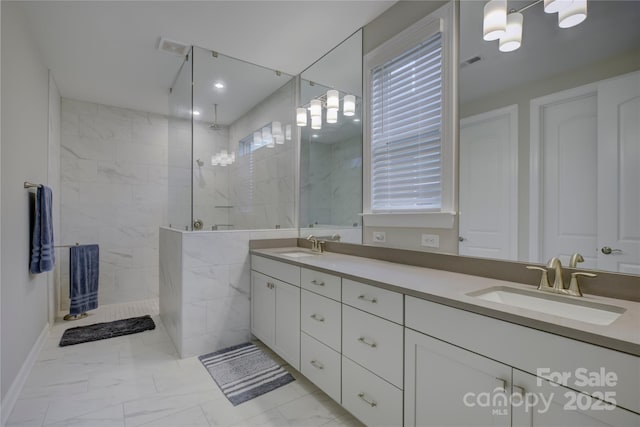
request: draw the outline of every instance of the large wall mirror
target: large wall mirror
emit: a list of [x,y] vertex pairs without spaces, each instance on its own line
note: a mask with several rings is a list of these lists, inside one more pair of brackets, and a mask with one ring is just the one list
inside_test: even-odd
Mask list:
[[499,52],[498,41],[484,41],[482,31],[484,1],[462,1],[460,12],[460,145],[459,254],[471,256],[539,262],[558,256],[567,264],[572,253],[581,253],[585,261],[577,267],[640,275],[640,1],[588,1],[588,15],[585,21],[572,28],[559,28],[557,13],[545,14],[542,2],[508,0],[508,9],[522,10],[524,24],[521,47],[513,52]]
[[[306,126],[300,126],[300,230],[302,238],[312,234],[323,238],[351,243],[361,243],[362,177],[362,30],[359,30],[303,72],[300,81],[300,106],[306,118]],[[319,118],[311,117],[316,114],[311,104],[318,106]]]

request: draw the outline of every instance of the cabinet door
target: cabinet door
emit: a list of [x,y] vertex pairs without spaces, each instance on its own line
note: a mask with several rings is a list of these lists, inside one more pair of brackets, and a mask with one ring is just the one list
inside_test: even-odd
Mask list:
[[511,390],[511,367],[483,357],[471,352],[405,328],[405,409],[404,414],[405,426],[510,426],[511,418],[508,396],[506,390]]
[[298,370],[300,366],[300,288],[275,280],[275,332],[273,345],[273,349],[293,367]]
[[275,333],[275,280],[260,273],[253,271],[251,273],[251,333],[269,346],[273,345]]
[[512,396],[513,408],[513,427],[529,427],[538,426],[551,427],[555,426],[562,427],[623,426],[640,426],[640,415],[618,408],[587,395],[534,376],[530,374],[514,369],[513,376],[513,392]]

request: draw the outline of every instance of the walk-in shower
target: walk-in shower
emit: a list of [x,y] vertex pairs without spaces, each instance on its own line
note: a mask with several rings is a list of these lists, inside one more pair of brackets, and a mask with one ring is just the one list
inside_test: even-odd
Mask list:
[[295,186],[297,130],[293,121],[296,101],[296,79],[285,73],[252,64],[195,46],[186,58],[172,86],[169,103],[170,110],[169,131],[169,223],[171,228],[183,230],[243,230],[291,228],[296,226]]

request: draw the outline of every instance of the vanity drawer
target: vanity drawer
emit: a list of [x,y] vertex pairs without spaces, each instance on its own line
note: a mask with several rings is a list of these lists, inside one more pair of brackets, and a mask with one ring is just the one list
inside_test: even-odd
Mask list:
[[343,305],[342,350],[343,354],[391,383],[399,388],[403,387],[403,327],[391,322],[348,306]]
[[347,279],[343,279],[342,294],[342,301],[344,303],[392,321],[396,323],[403,324],[403,295],[399,293]]
[[337,351],[341,351],[341,304],[338,302],[302,289],[301,314],[301,329],[306,333]]
[[306,289],[333,299],[337,301],[341,301],[341,278],[337,276],[330,274],[304,268],[301,268],[301,286]]
[[368,426],[401,426],[403,421],[403,395],[402,391],[350,360],[343,356],[342,363],[343,380],[342,385],[342,405],[357,418]]
[[296,286],[300,286],[300,267],[262,257],[261,256],[251,255],[251,269],[262,273],[269,276],[294,285]]
[[341,357],[339,353],[316,340],[303,332],[301,335],[301,373],[310,380],[323,391],[337,402],[341,403]]

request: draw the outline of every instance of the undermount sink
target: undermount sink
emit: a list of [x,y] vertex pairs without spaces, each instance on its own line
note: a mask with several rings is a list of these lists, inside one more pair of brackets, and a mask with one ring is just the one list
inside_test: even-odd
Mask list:
[[281,255],[290,257],[295,258],[299,258],[313,256],[317,255],[318,254],[307,251],[292,251],[288,252],[284,252],[279,255]]
[[610,305],[576,299],[559,295],[549,294],[536,291],[530,291],[500,286],[469,293],[466,295],[484,300],[552,315],[598,325],[608,325],[615,321],[626,309]]

